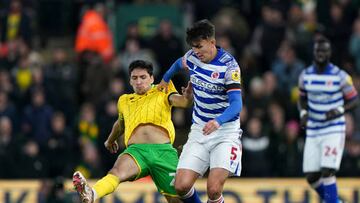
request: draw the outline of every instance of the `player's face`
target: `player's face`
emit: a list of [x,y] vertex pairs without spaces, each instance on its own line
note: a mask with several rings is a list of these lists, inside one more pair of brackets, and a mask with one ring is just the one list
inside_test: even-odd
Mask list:
[[141,95],[146,93],[151,87],[151,85],[154,81],[154,80],[153,76],[150,76],[146,69],[139,68],[135,68],[131,73],[130,78],[130,83],[133,88],[135,93]]
[[215,39],[203,39],[192,43],[192,49],[200,60],[201,61],[205,63],[211,62],[210,61],[214,58],[216,54]]
[[316,43],[314,46],[314,59],[316,64],[323,65],[327,64],[329,62],[331,54],[331,48],[329,43]]

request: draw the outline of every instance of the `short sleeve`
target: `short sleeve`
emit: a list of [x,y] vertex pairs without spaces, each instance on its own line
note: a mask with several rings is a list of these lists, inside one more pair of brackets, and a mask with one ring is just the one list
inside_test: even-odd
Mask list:
[[186,69],[187,71],[189,68],[187,64],[187,59],[192,55],[193,51],[191,50],[189,50],[189,51],[185,53],[185,54],[182,58],[182,68]]
[[300,96],[304,96],[306,93],[305,87],[304,84],[304,79],[305,71],[306,70],[302,71],[300,75],[299,74],[298,85]]
[[342,91],[344,95],[345,99],[350,100],[356,97],[357,95],[357,91],[354,86],[353,83],[351,76],[349,75],[344,71],[342,71],[341,76],[341,85]]
[[124,120],[123,115],[122,109],[123,109],[125,98],[126,95],[123,95],[119,97],[117,105],[118,115],[118,120]]
[[177,93],[177,91],[172,81],[170,81],[168,87],[168,93],[167,94],[169,95],[173,93]]
[[241,88],[241,73],[240,68],[237,62],[234,59],[226,63],[227,69],[224,76],[226,89],[227,91],[232,90],[240,90]]

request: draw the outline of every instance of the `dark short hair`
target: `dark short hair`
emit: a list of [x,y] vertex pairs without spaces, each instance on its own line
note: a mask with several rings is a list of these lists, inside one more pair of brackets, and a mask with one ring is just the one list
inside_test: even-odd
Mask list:
[[187,44],[191,46],[193,42],[196,42],[200,40],[204,40],[215,37],[215,27],[209,20],[205,19],[197,22],[191,27],[187,29],[186,33],[187,35],[186,40]]
[[149,74],[151,77],[153,74],[153,67],[152,63],[148,62],[149,61],[140,60],[136,60],[132,62],[131,63],[129,66],[129,74],[130,76],[133,70],[138,68],[141,69],[145,69]]
[[317,38],[315,42],[316,44],[320,44],[329,43],[331,46],[331,43],[329,39],[324,36],[320,36],[318,39]]

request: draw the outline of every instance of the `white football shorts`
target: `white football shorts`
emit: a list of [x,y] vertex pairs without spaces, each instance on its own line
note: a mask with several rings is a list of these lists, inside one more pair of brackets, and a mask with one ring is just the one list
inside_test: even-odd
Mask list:
[[330,168],[338,170],[340,166],[344,148],[345,137],[345,133],[331,133],[333,134],[324,135],[313,137],[307,137],[305,142],[303,162],[303,172],[307,173],[308,172],[319,172],[323,168]]
[[202,132],[202,128],[198,127],[192,127],[190,132],[188,141],[184,146],[179,160],[178,169],[189,169],[194,171],[198,173],[202,176],[207,170],[210,166],[210,169],[217,168],[223,168],[229,171],[231,175],[236,176],[240,176],[241,172],[241,164],[242,150],[239,132],[235,131],[232,135],[228,133],[230,132],[219,129],[212,133],[205,139],[198,140],[197,138],[204,136]]

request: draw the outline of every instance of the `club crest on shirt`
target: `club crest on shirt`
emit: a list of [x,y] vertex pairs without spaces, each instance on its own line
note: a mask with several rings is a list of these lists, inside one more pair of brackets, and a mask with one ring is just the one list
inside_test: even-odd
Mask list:
[[231,74],[231,79],[234,81],[240,81],[240,74],[239,70],[233,70]]
[[333,85],[333,81],[330,80],[326,82],[326,86],[332,86]]
[[221,74],[217,71],[214,71],[213,73],[212,71],[211,78],[216,79],[218,79],[220,75]]

